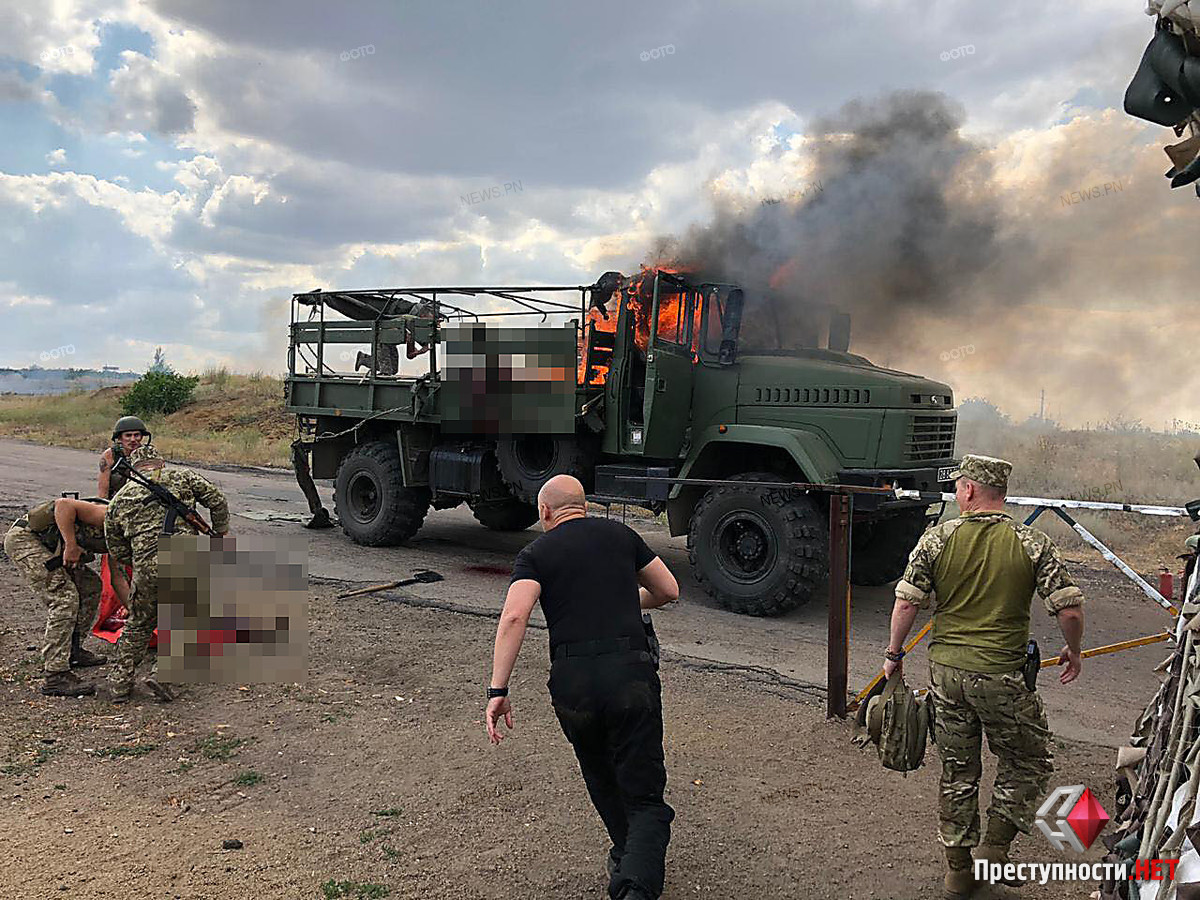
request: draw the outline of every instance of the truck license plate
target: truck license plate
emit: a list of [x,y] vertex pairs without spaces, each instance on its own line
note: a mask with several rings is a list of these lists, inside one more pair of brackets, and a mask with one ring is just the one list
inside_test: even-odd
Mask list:
[[951,466],[949,467],[942,467],[937,469],[936,479],[939,483],[951,480],[951,473],[955,471],[956,466]]

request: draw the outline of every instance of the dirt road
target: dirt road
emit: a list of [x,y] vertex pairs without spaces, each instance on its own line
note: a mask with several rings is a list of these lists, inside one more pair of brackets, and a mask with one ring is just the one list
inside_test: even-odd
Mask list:
[[[219,485],[230,498],[238,532],[298,535],[308,541],[310,573],[316,578],[371,583],[400,579],[423,567],[445,575],[445,582],[408,588],[408,596],[463,609],[497,612],[501,606],[514,554],[538,532],[496,533],[479,526],[465,507],[430,513],[422,530],[407,547],[363,549],[335,529],[311,533],[298,527],[308,510],[290,472],[249,469],[214,470],[197,467]],[[671,538],[651,520],[631,521],[680,578],[683,602],[656,615],[656,626],[666,649],[701,661],[765,670],[761,674],[823,690],[826,659],[826,604],[818,601],[776,620],[736,616],[714,606],[689,576],[684,538]],[[1119,746],[1157,683],[1152,670],[1166,653],[1160,644],[1087,662],[1081,683],[1064,689],[1050,671],[1043,673],[1043,692],[1053,728],[1067,738]],[[94,493],[96,457],[81,451],[0,439],[0,517],[13,517],[30,504],[69,489]],[[1169,619],[1092,551],[1068,552],[1072,570],[1088,598],[1086,646],[1096,646],[1160,631]],[[890,588],[854,588],[849,682],[855,691],[877,673],[893,600]],[[1046,656],[1055,654],[1062,643],[1052,619],[1035,609],[1033,628]],[[925,670],[923,648],[910,656],[909,672]],[[332,511],[329,486],[320,486]]]
[[[495,625],[491,618],[414,607],[382,595],[337,602],[335,585],[323,585],[311,595],[311,678],[305,685],[198,685],[170,707],[153,703],[139,686],[132,705],[118,708],[96,699],[54,700],[36,694],[39,621],[6,560],[0,567],[0,822],[7,854],[0,882],[3,899],[91,898],[208,900],[360,898],[601,900],[605,895],[602,862],[607,845],[546,697],[547,649],[544,631],[531,631],[513,682],[517,731],[497,749],[487,743],[480,717]],[[699,662],[667,658],[663,670],[669,801],[677,811],[664,900],[719,897],[918,900],[939,895],[941,854],[935,842],[936,765],[905,778],[881,769],[873,754],[851,747],[849,726],[825,720],[822,704],[805,692],[733,673],[712,671]],[[1087,783],[1112,808],[1111,751],[1070,741],[1057,747],[1056,783]],[[982,899],[1086,897],[1089,886],[1058,884],[979,894]],[[1040,836],[1018,842],[1024,859],[1078,861],[1053,852]],[[235,838],[244,848],[223,851],[223,842]]]

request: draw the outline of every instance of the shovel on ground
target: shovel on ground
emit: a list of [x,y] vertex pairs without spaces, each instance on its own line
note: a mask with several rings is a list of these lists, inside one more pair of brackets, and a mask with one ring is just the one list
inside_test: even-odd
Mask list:
[[418,570],[411,578],[385,583],[373,585],[337,595],[337,599],[344,599],[360,595],[407,586],[420,583],[424,584],[440,582],[444,580],[443,576],[433,570]]

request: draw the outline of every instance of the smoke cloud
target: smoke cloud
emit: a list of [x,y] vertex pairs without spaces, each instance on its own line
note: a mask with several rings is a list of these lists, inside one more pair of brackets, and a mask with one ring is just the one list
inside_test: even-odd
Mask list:
[[856,100],[813,122],[804,137],[806,171],[802,187],[777,197],[732,197],[715,190],[713,220],[656,243],[646,263],[679,265],[697,280],[736,282],[748,291],[743,329],[759,347],[772,340],[784,350],[811,339],[814,317],[825,304],[853,314],[853,349],[880,363],[946,381],[960,398],[986,396],[1019,419],[1035,411],[1044,388],[1051,414],[1074,427],[1120,417],[1157,427],[1174,417],[1200,422],[1200,404],[1181,379],[1200,329],[1189,298],[1193,293],[1189,248],[1197,246],[1200,207],[1192,191],[1170,191],[1161,176],[1168,164],[1159,147],[1170,131],[1143,124],[1110,108],[1043,128],[987,140],[963,135],[968,113],[952,99],[932,92],[898,92],[868,101]]

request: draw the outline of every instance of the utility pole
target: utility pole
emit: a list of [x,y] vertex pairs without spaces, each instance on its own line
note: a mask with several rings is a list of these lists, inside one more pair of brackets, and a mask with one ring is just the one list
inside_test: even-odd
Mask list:
[[1041,391],[1041,399],[1039,413],[1039,420],[1044,421],[1045,417],[1045,392],[1043,388]]

